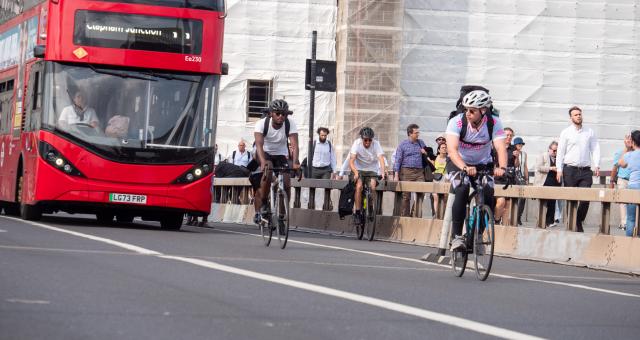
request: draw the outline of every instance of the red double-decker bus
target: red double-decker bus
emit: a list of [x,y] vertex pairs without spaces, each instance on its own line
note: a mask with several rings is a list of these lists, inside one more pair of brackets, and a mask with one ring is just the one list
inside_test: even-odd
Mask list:
[[95,214],[100,221],[130,222],[136,217],[160,222],[162,228],[175,230],[180,228],[185,213],[201,216],[209,214],[211,202],[211,184],[219,81],[225,67],[222,62],[223,29],[225,12],[223,0],[11,0],[2,2],[0,13],[0,200],[5,213],[19,215],[24,219],[37,220],[45,213],[65,212]]

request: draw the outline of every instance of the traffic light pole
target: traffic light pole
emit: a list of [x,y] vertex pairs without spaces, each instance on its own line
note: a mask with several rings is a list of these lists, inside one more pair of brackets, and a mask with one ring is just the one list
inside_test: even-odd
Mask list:
[[310,70],[310,105],[309,128],[309,133],[308,150],[307,161],[308,177],[312,179],[313,169],[313,157],[314,151],[313,149],[314,131],[315,98],[316,78],[316,68],[317,70],[316,60],[317,30],[312,32],[312,52]]

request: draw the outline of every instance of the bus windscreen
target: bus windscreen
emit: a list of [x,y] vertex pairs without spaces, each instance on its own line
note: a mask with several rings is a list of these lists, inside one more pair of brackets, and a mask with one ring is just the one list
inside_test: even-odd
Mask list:
[[101,0],[99,1],[115,2],[133,4],[138,4],[158,6],[171,7],[181,8],[196,9],[216,11],[222,12],[224,9],[224,0]]
[[79,45],[123,49],[140,50],[201,55],[203,23],[199,20],[129,14],[83,10],[78,10],[75,15],[74,44]]

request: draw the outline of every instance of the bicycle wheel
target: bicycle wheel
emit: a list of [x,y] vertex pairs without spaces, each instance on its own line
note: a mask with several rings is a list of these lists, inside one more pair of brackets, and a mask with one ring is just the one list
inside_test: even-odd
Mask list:
[[[468,248],[463,250],[451,251],[451,263],[454,274],[458,277],[462,277],[465,271],[468,260]],[[464,225],[468,228],[469,222],[468,216],[464,221]],[[467,238],[469,233],[463,231]],[[467,244],[469,243],[467,239]]]
[[271,227],[271,219],[269,218],[265,219],[265,218],[263,215],[260,224],[260,230],[263,242],[265,246],[269,246],[272,238],[273,229]]
[[354,225],[356,229],[356,235],[358,240],[362,240],[364,233],[364,222],[362,221],[357,222],[355,215],[354,216]]
[[[359,213],[356,210],[356,212],[353,217],[354,227],[355,225],[356,231],[356,236],[358,240],[362,240],[364,233],[364,228],[366,216],[361,216],[361,220],[359,222],[355,214]],[[366,208],[366,201],[364,196],[362,199],[362,203],[361,208]],[[366,209],[362,209],[359,211],[363,211]],[[366,215],[366,212],[362,214]]]
[[273,214],[273,223],[276,227],[277,232],[277,236],[281,249],[285,248],[287,243],[289,231],[289,217],[288,196],[286,192],[282,192],[277,195],[277,199],[276,208],[277,213]]
[[267,206],[271,209],[266,216],[261,216],[260,229],[263,242],[265,246],[269,246],[273,235],[272,220],[271,216],[273,211],[273,205],[272,203],[274,199],[273,194],[271,189],[270,194],[267,198]]
[[370,192],[366,196],[366,210],[364,213],[364,225],[363,227],[365,236],[369,241],[373,241],[375,235],[376,219],[376,209],[375,211],[376,206],[374,201],[372,198]]
[[454,273],[457,277],[461,277],[464,273],[466,268],[468,257],[468,251],[464,250],[451,251],[451,262]]
[[477,216],[479,220],[476,224],[478,228],[474,234],[474,262],[477,278],[482,281],[486,280],[488,277],[491,269],[494,252],[495,240],[494,218],[491,210],[488,205],[484,205]]

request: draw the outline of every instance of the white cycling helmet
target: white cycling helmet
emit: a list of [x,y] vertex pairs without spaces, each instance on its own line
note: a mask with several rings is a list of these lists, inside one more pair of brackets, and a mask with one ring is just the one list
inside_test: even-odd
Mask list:
[[463,107],[481,108],[490,107],[492,103],[491,96],[487,92],[480,90],[476,90],[471,92],[464,96],[462,103]]

